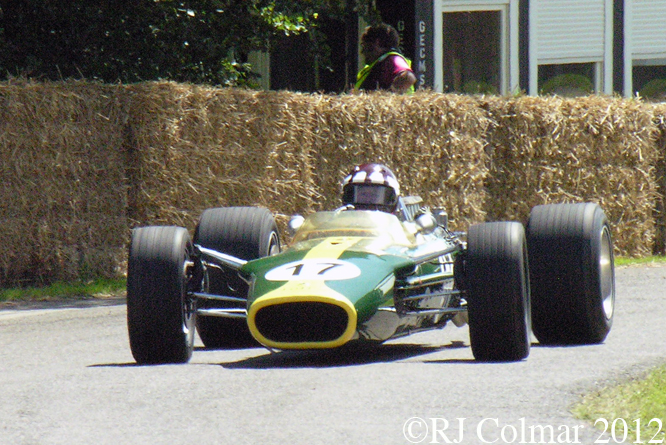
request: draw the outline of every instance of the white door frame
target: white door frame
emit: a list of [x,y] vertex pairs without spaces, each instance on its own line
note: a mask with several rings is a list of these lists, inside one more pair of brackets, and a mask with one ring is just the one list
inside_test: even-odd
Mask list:
[[434,0],[434,90],[439,92],[443,91],[443,14],[451,12],[496,11],[501,12],[500,61],[500,94],[505,95],[519,92],[519,9],[518,0]]

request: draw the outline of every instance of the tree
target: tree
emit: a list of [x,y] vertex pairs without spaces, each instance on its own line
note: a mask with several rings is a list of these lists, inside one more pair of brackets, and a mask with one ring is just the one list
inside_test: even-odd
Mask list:
[[[161,79],[190,82],[230,85],[248,83],[250,67],[242,62],[242,56],[253,50],[267,50],[283,36],[309,32],[315,29],[321,16],[343,17],[348,0],[56,0],[0,0],[0,78],[19,75],[43,79],[84,78],[110,82],[131,82]],[[371,0],[357,0],[367,6]]]

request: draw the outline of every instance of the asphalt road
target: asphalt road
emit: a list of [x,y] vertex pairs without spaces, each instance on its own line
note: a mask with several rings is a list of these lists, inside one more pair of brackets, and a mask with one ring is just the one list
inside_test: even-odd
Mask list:
[[189,365],[135,366],[129,349],[125,321],[125,308],[122,304],[56,309],[6,309],[0,311],[0,444],[309,444],[365,444],[454,443],[595,443],[600,435],[592,426],[570,416],[569,409],[582,395],[604,385],[630,378],[666,361],[665,323],[666,319],[666,266],[617,269],[617,295],[615,324],[604,345],[548,348],[534,345],[527,361],[509,364],[474,363],[469,346],[467,329],[448,326],[444,330],[413,335],[375,349],[320,352],[286,352],[272,354],[261,348],[211,352],[197,348]]

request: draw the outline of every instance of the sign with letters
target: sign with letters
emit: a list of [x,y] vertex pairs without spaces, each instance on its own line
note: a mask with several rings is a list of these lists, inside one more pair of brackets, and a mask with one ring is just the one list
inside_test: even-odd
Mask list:
[[401,41],[399,51],[412,61],[412,68],[417,78],[416,88],[432,88],[434,84],[434,60],[433,0],[378,0],[377,5],[383,21],[393,26],[398,31]]

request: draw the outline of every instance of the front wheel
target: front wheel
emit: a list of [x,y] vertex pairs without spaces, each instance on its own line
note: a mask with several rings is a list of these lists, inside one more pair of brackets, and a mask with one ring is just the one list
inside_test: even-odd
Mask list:
[[129,257],[127,283],[127,320],[131,351],[138,364],[186,363],[191,358],[194,340],[196,312],[193,299],[189,297],[188,287],[196,285],[194,277],[195,263],[191,260],[194,249],[187,230],[179,227],[146,227],[133,230],[132,234]]
[[528,269],[525,234],[522,224],[515,222],[494,222],[470,226],[468,234],[468,244],[465,262],[470,339],[472,351],[476,360],[505,362],[522,360],[529,355],[530,345],[530,322]]
[[[248,261],[280,253],[280,242],[277,226],[273,216],[268,209],[256,207],[225,207],[205,210],[201,216],[194,235],[195,244]],[[197,330],[202,341],[207,348],[227,348],[251,346],[257,344],[250,333],[246,320],[242,319],[219,318],[208,316],[199,316],[197,320]],[[247,298],[249,290],[247,283],[241,279],[236,271],[210,268],[208,271],[209,287],[208,291],[213,294]],[[211,300],[199,300],[199,307],[203,309],[226,308],[225,303]]]

